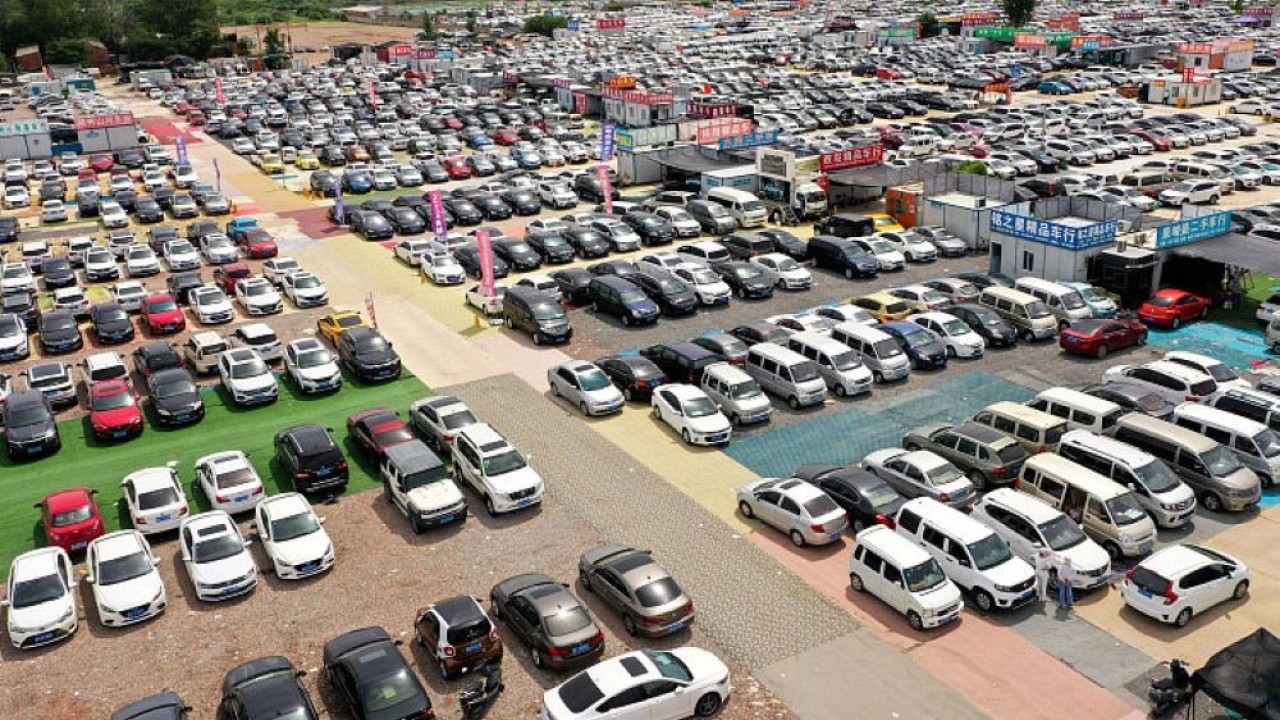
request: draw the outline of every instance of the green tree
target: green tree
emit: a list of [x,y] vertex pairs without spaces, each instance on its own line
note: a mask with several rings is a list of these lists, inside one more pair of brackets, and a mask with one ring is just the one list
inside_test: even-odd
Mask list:
[[925,11],[918,16],[916,20],[919,26],[921,38],[930,38],[940,35],[940,25],[936,16],[931,11]]
[[960,174],[966,174],[984,176],[988,175],[988,168],[986,164],[980,161],[974,160],[962,162],[956,167],[956,172]]
[[523,28],[523,32],[530,33],[543,34],[544,36],[551,37],[555,29],[567,27],[568,22],[568,18],[564,16],[537,15],[526,19]]
[[426,41],[435,41],[438,37],[438,33],[435,27],[434,19],[432,14],[424,11],[423,16],[422,27],[418,34],[418,39]]
[[476,10],[472,9],[467,11],[465,27],[467,32],[473,34],[476,32],[478,23]]
[[1230,5],[1231,10],[1237,15],[1241,14],[1243,10],[1244,4],[1243,0],[1233,0]]
[[49,64],[70,65],[82,64],[86,59],[88,51],[88,44],[84,39],[64,38],[51,41],[46,48],[43,59]]
[[278,29],[273,27],[268,29],[264,34],[263,39],[263,49],[264,55],[276,55],[284,52],[284,46],[279,33]]
[[1034,15],[1037,3],[1037,0],[1003,0],[1003,10],[1010,25],[1016,27],[1023,27],[1031,20]]

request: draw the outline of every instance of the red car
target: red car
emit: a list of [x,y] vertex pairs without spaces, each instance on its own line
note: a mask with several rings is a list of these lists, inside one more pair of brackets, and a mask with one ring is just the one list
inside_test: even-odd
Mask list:
[[469,179],[472,173],[464,158],[460,156],[450,156],[442,162],[451,180]]
[[1168,151],[1172,149],[1172,143],[1168,138],[1156,136],[1144,129],[1131,130],[1131,134],[1151,144],[1156,151]]
[[350,436],[361,449],[380,461],[388,448],[414,440],[415,436],[404,421],[392,410],[385,408],[376,408],[351,415],[347,421],[348,432]]
[[453,130],[460,130],[465,126],[457,117],[450,115],[443,118],[444,125]]
[[255,259],[271,258],[278,255],[278,246],[270,232],[261,228],[253,228],[244,232],[239,239],[239,244],[244,247],[249,257]]
[[89,392],[90,424],[95,438],[99,440],[125,440],[141,435],[143,430],[142,410],[130,384],[123,380],[113,379],[94,383]]
[[242,262],[234,262],[214,268],[213,279],[229,297],[234,297],[236,282],[242,279],[252,277],[252,271],[248,265]]
[[154,293],[146,296],[141,304],[141,315],[150,334],[154,336],[174,334],[185,330],[186,324],[183,312],[169,293]]
[[104,534],[105,528],[98,508],[93,498],[97,490],[85,488],[75,488],[48,495],[34,506],[41,511],[41,520],[47,545],[60,547],[69,552],[84,550],[90,541]]
[[1138,318],[1149,325],[1154,325],[1176,329],[1186,322],[1207,317],[1210,301],[1206,298],[1176,288],[1165,288],[1158,291],[1138,308]]
[[206,118],[202,111],[198,109],[191,109],[186,115],[186,119],[189,124],[193,126],[202,126],[206,124]]
[[1146,343],[1148,329],[1143,323],[1129,320],[1109,319],[1086,319],[1077,321],[1059,333],[1059,345],[1063,350],[1076,354],[1100,358],[1105,358],[1109,352]]
[[519,137],[515,131],[510,128],[504,127],[496,130],[493,136],[494,143],[505,146],[515,145],[519,141]]
[[114,159],[109,155],[98,154],[91,156],[88,166],[98,173],[109,172],[115,165]]

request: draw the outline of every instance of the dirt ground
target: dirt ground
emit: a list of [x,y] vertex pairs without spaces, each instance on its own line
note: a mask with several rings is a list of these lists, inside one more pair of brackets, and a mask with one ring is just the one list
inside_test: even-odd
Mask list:
[[[310,22],[306,23],[282,23],[275,25],[282,35],[291,38],[296,57],[305,57],[312,63],[329,58],[329,52],[300,53],[298,49],[308,47],[321,48],[352,42],[374,45],[388,40],[411,41],[416,40],[417,28],[409,27],[385,26],[343,22]],[[223,27],[221,31],[259,39],[272,25],[262,24]]]

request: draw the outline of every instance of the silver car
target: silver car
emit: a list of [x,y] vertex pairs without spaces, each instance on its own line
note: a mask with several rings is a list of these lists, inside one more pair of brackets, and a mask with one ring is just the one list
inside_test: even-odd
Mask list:
[[620,410],[624,403],[624,396],[603,371],[591,362],[574,360],[557,365],[547,370],[547,377],[551,391],[554,396],[563,398],[573,404],[585,415],[589,416],[609,414]]
[[971,481],[948,460],[928,450],[910,451],[894,447],[875,451],[865,456],[861,462],[862,468],[879,477],[908,498],[929,497],[948,505],[962,509],[970,507],[974,503],[975,493]]
[[746,518],[757,518],[787,534],[795,546],[823,545],[839,541],[848,523],[847,514],[826,493],[805,481],[795,478],[782,479],[773,478],[757,480],[738,489],[739,510]]

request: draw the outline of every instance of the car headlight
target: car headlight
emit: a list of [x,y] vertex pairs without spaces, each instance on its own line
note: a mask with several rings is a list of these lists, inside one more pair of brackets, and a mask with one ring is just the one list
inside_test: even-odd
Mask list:
[[150,601],[151,604],[153,604],[160,600],[160,599],[164,593],[164,589],[162,585],[156,592],[152,599]]
[[1006,586],[998,584],[994,585],[994,589],[1000,592],[1009,593],[1016,592],[1017,588],[1014,586]]

